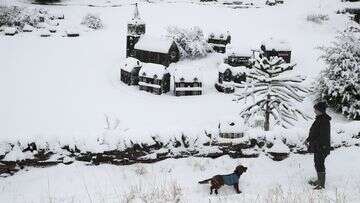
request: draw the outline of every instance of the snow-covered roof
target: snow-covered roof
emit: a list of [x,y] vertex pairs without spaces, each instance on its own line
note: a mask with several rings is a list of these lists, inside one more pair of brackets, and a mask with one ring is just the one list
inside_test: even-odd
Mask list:
[[123,62],[121,66],[121,69],[127,71],[127,72],[131,72],[133,69],[133,68],[137,67],[141,67],[142,65],[142,64],[139,60],[132,57],[127,57],[129,58],[126,58]]
[[182,78],[183,80],[184,78],[184,82],[193,82],[196,77],[196,79],[199,83],[202,80],[201,75],[200,68],[195,66],[191,66],[181,65],[176,64],[175,66],[175,70],[173,74],[175,83],[176,82],[180,82]]
[[291,51],[291,49],[290,45],[287,41],[278,39],[270,38],[266,40],[265,40],[260,44],[263,45],[264,45],[266,50],[273,50],[273,49],[277,51]]
[[51,34],[49,30],[47,29],[41,29],[40,32],[40,36],[50,36]]
[[213,39],[219,39],[226,40],[227,37],[231,35],[230,34],[229,32],[211,32],[210,34],[209,32],[208,38]]
[[236,67],[230,66],[229,64],[223,63],[218,66],[218,70],[220,73],[224,73],[227,69],[230,69],[233,75],[236,74],[248,73],[250,70],[250,69],[244,66],[240,66]]
[[7,27],[4,29],[4,33],[7,34],[16,34],[17,33],[17,29],[14,27]]
[[165,66],[157,64],[149,63],[144,63],[141,68],[139,72],[139,76],[148,77],[148,78],[152,78],[156,75],[158,79],[162,79],[165,74],[168,73],[168,72],[165,67]]
[[69,35],[79,35],[80,34],[79,30],[75,27],[71,27],[66,29],[66,34]]
[[251,57],[252,55],[252,49],[250,47],[246,46],[237,46],[239,47],[231,46],[227,46],[226,49],[226,55],[229,56],[234,56],[232,55],[236,56]]
[[245,131],[245,126],[243,122],[241,121],[229,120],[225,120],[227,121],[221,121],[219,124],[219,129],[220,133],[240,133]]
[[22,30],[26,32],[32,32],[34,29],[34,27],[28,24],[25,24]]
[[158,38],[150,36],[145,34],[146,35],[141,36],[138,42],[136,43],[134,48],[140,50],[144,50],[154,52],[164,53],[168,53],[172,44],[173,44],[173,40],[171,40],[167,38]]

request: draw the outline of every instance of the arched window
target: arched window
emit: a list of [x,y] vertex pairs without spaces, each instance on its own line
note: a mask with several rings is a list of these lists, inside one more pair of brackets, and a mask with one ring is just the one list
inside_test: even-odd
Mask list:
[[181,79],[180,77],[180,81],[183,82],[186,80],[182,77]]
[[197,82],[198,80],[198,78],[196,76],[194,79],[194,82]]

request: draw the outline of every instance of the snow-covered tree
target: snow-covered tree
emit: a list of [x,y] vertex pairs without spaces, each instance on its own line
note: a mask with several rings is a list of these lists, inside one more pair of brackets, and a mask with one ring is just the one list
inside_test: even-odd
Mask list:
[[331,107],[345,115],[349,119],[360,119],[360,36],[351,32],[343,32],[338,35],[335,42],[334,41],[330,47],[322,47],[319,49],[323,51],[321,57],[327,65],[327,68],[320,73],[320,77],[318,81],[317,89],[319,94],[319,98],[326,100]]
[[175,42],[178,46],[180,50],[181,58],[193,58],[202,57],[208,55],[206,54],[212,51],[212,47],[208,44],[205,38],[202,30],[198,27],[193,27],[189,29],[181,28],[174,26],[172,26],[167,28],[168,36],[169,37],[175,41]]
[[95,30],[103,28],[103,24],[101,19],[98,15],[94,14],[90,14],[90,13],[86,15],[83,19],[81,23],[81,24],[85,25],[90,28]]
[[28,24],[32,26],[36,26],[39,22],[39,9],[25,8],[24,8],[17,6],[0,6],[0,26],[4,25],[20,27],[21,28],[26,24]]
[[[304,98],[302,94],[307,92],[306,88],[302,87],[300,83],[306,79],[301,76],[296,76],[285,73],[292,70],[296,64],[287,64],[282,58],[276,57],[256,57],[254,60],[254,64],[246,76],[246,82],[235,86],[242,89],[236,93],[237,101],[241,100],[245,101],[245,107],[239,114],[244,117],[246,122],[252,117],[260,114],[265,115],[264,130],[268,131],[270,127],[270,117],[272,117],[276,123],[276,124],[286,128],[293,124],[293,122],[297,120],[299,115],[306,120],[309,117],[297,108],[296,102],[302,102]],[[253,102],[246,101],[248,97],[251,97]]]

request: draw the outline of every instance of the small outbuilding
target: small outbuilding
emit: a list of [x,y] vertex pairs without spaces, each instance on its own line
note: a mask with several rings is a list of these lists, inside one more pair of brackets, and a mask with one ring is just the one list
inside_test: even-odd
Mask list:
[[271,38],[270,39],[263,41],[260,47],[261,51],[259,52],[262,54],[266,57],[271,57],[276,56],[282,58],[283,58],[286,63],[290,63],[291,59],[291,48],[289,44],[289,43],[283,40],[278,40]]
[[250,60],[253,56],[252,52],[250,48],[237,48],[232,46],[228,46],[226,50],[226,56],[224,60],[224,63],[228,64],[231,66],[236,67],[243,66],[248,67],[250,68],[252,64],[251,65],[251,60]]
[[209,34],[207,41],[210,46],[211,44],[211,48],[212,47],[214,51],[221,53],[225,53],[226,51],[226,46],[231,43],[231,36],[228,31],[226,34],[222,33],[213,33]]
[[220,122],[218,127],[219,131],[219,137],[224,138],[228,138],[232,139],[237,138],[241,138],[244,136],[245,132],[245,125],[239,121],[230,120],[228,121],[222,121]]
[[218,82],[215,84],[215,88],[220,92],[229,93],[233,93],[235,89],[234,88],[235,83],[241,83],[246,81],[246,77],[251,67],[252,62],[251,61],[252,56],[251,49],[229,47],[226,52],[226,56],[223,63],[219,65],[218,70]]
[[79,37],[80,36],[80,32],[75,28],[68,28],[66,31],[66,36],[69,37]]
[[163,93],[169,92],[170,90],[170,75],[167,70],[165,66],[157,64],[149,63],[144,63],[141,68],[139,72],[139,89],[142,90],[152,93],[160,95]]
[[40,32],[40,36],[43,37],[50,37],[51,35],[50,31],[47,29],[42,29]]
[[28,24],[25,24],[22,30],[24,32],[32,32],[34,29],[34,27]]
[[201,73],[199,68],[197,67],[188,66],[182,65],[176,65],[175,71],[173,75],[174,81],[174,95],[177,96],[186,96],[201,95],[203,91],[202,84]]
[[13,36],[18,33],[17,28],[13,27],[6,27],[4,30],[5,35],[9,36]]
[[142,63],[138,60],[134,58],[130,57],[129,57],[125,59],[121,66],[120,71],[120,80],[126,84],[131,85],[138,85],[139,79],[139,72],[142,66]]
[[215,88],[220,92],[229,93],[233,93],[235,89],[234,90],[234,85],[237,83],[241,83],[246,81],[246,76],[249,71],[249,68],[244,66],[235,67],[228,65],[230,64],[222,63],[218,68],[218,81],[215,85]]
[[164,66],[168,67],[171,63],[179,61],[180,55],[179,49],[174,41],[167,38],[160,38],[152,37],[148,35],[144,34],[139,39],[137,43],[135,44],[133,52],[131,56],[145,63],[149,63],[160,64]]

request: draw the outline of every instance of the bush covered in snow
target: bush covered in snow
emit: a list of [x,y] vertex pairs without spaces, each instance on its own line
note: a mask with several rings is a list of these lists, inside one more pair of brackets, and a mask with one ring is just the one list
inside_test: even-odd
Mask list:
[[307,21],[313,22],[318,24],[322,24],[324,22],[329,20],[329,16],[325,14],[312,14],[308,15],[306,19],[307,19]]
[[254,116],[264,115],[264,130],[268,132],[270,125],[270,116],[275,120],[276,124],[286,128],[294,124],[292,123],[297,120],[299,115],[305,119],[309,117],[299,110],[294,102],[302,102],[304,98],[303,93],[307,93],[307,89],[303,87],[300,83],[306,79],[302,76],[294,75],[287,75],[286,73],[294,68],[296,64],[289,64],[279,57],[256,57],[254,61],[255,62],[252,68],[247,75],[247,83],[236,85],[236,87],[244,91],[237,93],[236,92],[237,100],[246,100],[248,96],[253,98],[253,102],[248,102],[240,113],[241,116],[244,117],[246,122]]
[[353,119],[360,120],[360,41],[360,37],[352,32],[343,32],[338,35],[335,42],[329,47],[319,47],[322,52],[321,59],[323,59],[327,65],[327,68],[320,73],[320,77],[317,88],[320,99],[324,99],[336,110],[340,112],[349,119]]
[[101,19],[98,15],[89,13],[89,14],[86,15],[83,19],[81,24],[85,25],[90,28],[95,30],[103,28],[103,23]]
[[28,24],[32,26],[36,26],[38,24],[39,20],[39,14],[40,16],[39,10],[35,9],[26,9],[16,6],[0,6],[0,26],[5,25],[12,26],[16,26],[22,28],[26,24]]
[[174,26],[172,26],[167,28],[168,36],[174,40],[177,45],[178,45],[180,50],[181,58],[193,58],[202,57],[208,55],[206,54],[212,51],[212,47],[208,44],[205,38],[202,30],[198,27],[193,27],[189,29],[181,28]]

